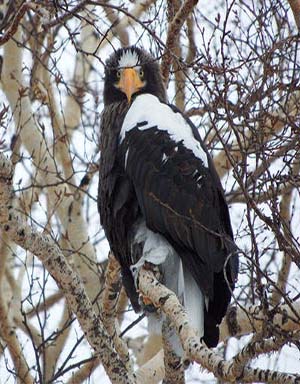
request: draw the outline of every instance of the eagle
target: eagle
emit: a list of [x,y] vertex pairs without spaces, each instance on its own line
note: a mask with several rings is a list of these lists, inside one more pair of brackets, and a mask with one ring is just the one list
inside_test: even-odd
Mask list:
[[151,316],[151,306],[139,296],[137,285],[138,270],[144,265],[152,266],[159,271],[161,282],[175,292],[185,307],[191,324],[208,347],[217,346],[219,337],[219,325],[227,310],[238,273],[238,261],[228,209],[221,183],[209,153],[192,121],[173,105],[168,103],[165,89],[157,60],[144,50],[135,46],[117,49],[106,61],[103,92],[104,108],[101,116],[99,185],[98,192],[98,206],[100,220],[111,249],[121,266],[123,284],[135,312],[143,309]]

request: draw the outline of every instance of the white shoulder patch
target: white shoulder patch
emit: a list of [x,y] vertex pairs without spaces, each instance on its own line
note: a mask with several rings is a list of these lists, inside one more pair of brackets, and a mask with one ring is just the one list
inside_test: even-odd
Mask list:
[[132,49],[127,49],[129,50],[124,51],[118,62],[118,67],[122,68],[133,67],[137,66],[139,58],[136,52],[131,50]]
[[144,122],[145,123],[137,128],[143,130],[156,126],[159,130],[168,132],[171,139],[178,143],[182,141],[185,147],[193,151],[194,155],[202,161],[205,167],[208,167],[208,162],[207,155],[201,146],[199,142],[195,139],[191,128],[182,115],[173,111],[168,105],[161,103],[156,96],[149,94],[143,94],[135,98],[125,117],[120,134],[120,140],[122,141],[125,137],[125,133],[136,127],[138,123]]

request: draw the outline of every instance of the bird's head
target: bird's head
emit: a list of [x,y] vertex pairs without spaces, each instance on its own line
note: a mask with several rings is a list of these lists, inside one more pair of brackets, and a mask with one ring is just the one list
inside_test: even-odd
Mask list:
[[104,104],[107,105],[116,102],[127,100],[129,104],[133,97],[138,94],[145,93],[149,93],[157,96],[160,100],[165,101],[166,99],[166,94],[159,68],[157,61],[149,54],[145,51],[139,48],[133,46],[120,49],[113,53],[106,62],[105,73],[104,96]]

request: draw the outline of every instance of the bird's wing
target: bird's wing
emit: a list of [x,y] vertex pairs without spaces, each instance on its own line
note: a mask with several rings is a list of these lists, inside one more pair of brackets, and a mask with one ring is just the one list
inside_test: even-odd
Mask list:
[[149,94],[145,94],[137,97],[127,113],[123,123],[120,135],[120,148],[122,152],[125,170],[133,184],[140,208],[148,227],[153,231],[158,232],[164,236],[176,250],[205,294],[212,298],[214,287],[214,277],[216,273],[221,273],[228,253],[228,245],[232,235],[228,212],[221,186],[208,154],[196,137],[191,124],[180,112],[176,112],[168,105],[160,102],[156,97]]

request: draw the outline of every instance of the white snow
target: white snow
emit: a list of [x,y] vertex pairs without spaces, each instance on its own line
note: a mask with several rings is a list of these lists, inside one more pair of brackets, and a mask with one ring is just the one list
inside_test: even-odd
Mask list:
[[121,142],[125,137],[126,133],[135,127],[138,122],[146,121],[148,123],[138,129],[143,130],[157,126],[159,130],[168,132],[171,139],[178,143],[182,140],[185,147],[193,151],[194,155],[203,162],[204,166],[208,167],[208,163],[207,156],[200,144],[194,137],[191,128],[182,115],[173,111],[170,106],[159,101],[159,100],[156,96],[149,94],[143,94],[136,97],[128,111],[124,120],[120,135]]

